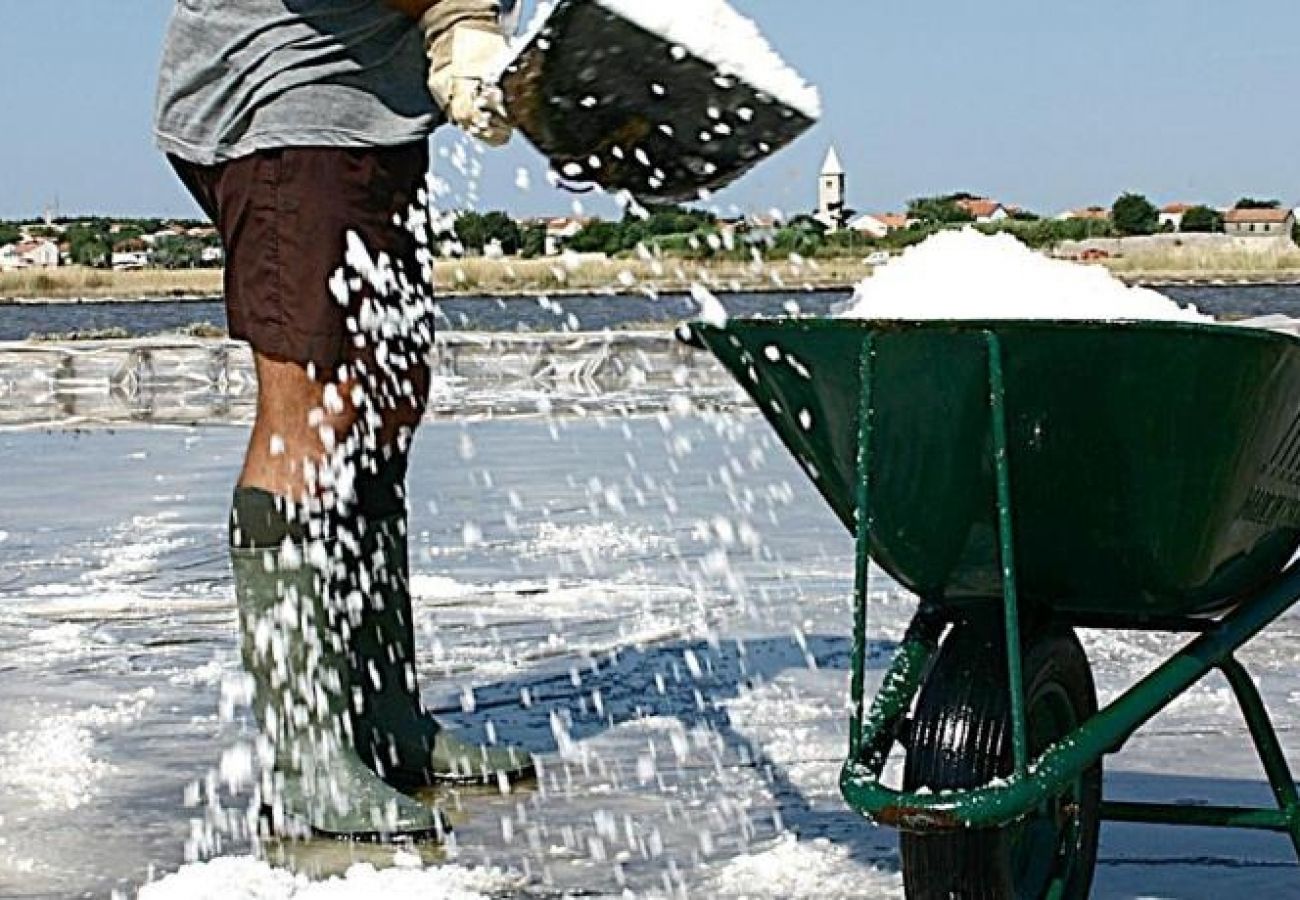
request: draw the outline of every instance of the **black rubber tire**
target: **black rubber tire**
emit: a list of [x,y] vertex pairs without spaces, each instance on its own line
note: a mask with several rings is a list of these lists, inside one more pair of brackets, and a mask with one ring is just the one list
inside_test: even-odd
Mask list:
[[[902,867],[908,900],[1038,900],[1060,886],[1060,900],[1086,900],[1092,883],[1099,834],[1102,775],[1100,762],[1073,785],[1068,795],[1031,820],[995,830],[968,830],[929,835],[903,834],[901,840]],[[1013,772],[1012,738],[1004,640],[1000,628],[983,625],[958,625],[948,634],[917,702],[903,781],[906,790],[976,788]],[[1023,664],[1032,757],[1097,712],[1096,692],[1086,655],[1072,629],[1056,629],[1027,640]]]

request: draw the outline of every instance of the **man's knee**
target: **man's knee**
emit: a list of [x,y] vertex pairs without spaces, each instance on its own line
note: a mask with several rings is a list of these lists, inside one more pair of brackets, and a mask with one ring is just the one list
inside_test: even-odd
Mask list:
[[258,416],[263,426],[274,429],[282,442],[295,448],[307,449],[314,445],[320,445],[329,450],[346,437],[358,420],[358,411],[347,382],[333,376],[321,378],[301,364],[258,356],[257,364],[259,384]]

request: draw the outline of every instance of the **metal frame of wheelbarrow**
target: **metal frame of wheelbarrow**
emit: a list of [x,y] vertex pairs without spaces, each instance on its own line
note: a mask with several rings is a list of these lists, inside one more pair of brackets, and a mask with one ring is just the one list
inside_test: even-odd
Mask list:
[[1030,759],[1022,656],[1006,409],[1001,342],[995,332],[985,331],[999,530],[999,543],[1014,763],[1012,775],[982,788],[928,793],[901,792],[882,784],[883,770],[927,674],[949,618],[938,604],[924,601],[897,652],[869,711],[865,709],[871,510],[875,336],[866,337],[859,362],[861,379],[857,457],[857,495],[854,645],[851,676],[852,708],[849,755],[841,775],[841,792],[848,803],[874,821],[910,832],[927,833],[1007,826],[1042,809],[1105,756],[1118,751],[1138,729],[1216,668],[1226,676],[1239,704],[1274,794],[1276,808],[1102,802],[1102,820],[1263,830],[1288,834],[1300,858],[1300,795],[1257,687],[1233,654],[1300,599],[1300,568],[1293,567],[1272,585],[1245,599],[1220,620],[1175,619],[1139,624],[1128,621],[1074,618],[1065,623],[1081,627],[1119,627],[1199,634],[1171,658],[1037,758]]

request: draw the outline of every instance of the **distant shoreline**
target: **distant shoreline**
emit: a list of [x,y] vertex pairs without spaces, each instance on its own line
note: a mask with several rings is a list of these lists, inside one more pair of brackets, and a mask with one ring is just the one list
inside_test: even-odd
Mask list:
[[[695,284],[704,284],[717,293],[801,293],[810,290],[841,290],[849,293],[873,268],[856,259],[769,261],[758,270],[749,262],[666,259],[661,261],[586,258],[567,263],[561,258],[485,260],[476,258],[435,263],[435,293],[440,297],[489,297],[495,299],[533,299],[542,295],[599,296],[689,293]],[[221,269],[114,271],[65,266],[59,269],[0,273],[0,304],[141,302],[146,301],[195,302],[217,300],[223,295]]]
[[[717,294],[798,294],[814,291],[851,293],[857,284],[870,275],[873,268],[857,260],[831,259],[804,263],[772,262],[758,272],[746,263],[667,260],[656,264],[638,260],[585,261],[571,270],[564,269],[560,260],[474,260],[438,263],[436,294],[439,298],[480,298],[507,301],[530,301],[542,296],[618,297],[651,294],[678,295],[689,293],[693,284],[702,282]],[[145,302],[196,303],[221,301],[222,270],[199,270],[119,272],[67,267],[35,272],[0,273],[0,306],[63,304],[119,304]],[[1163,267],[1144,268],[1132,257],[1111,268],[1126,283],[1148,287],[1300,287],[1300,272],[1260,266],[1261,271],[1170,270]]]

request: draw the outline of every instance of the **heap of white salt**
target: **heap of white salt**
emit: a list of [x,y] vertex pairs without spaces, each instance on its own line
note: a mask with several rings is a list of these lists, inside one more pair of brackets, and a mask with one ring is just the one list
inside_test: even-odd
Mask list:
[[773,49],[754,22],[739,13],[725,0],[596,0],[600,5],[717,68],[721,74],[734,77],[761,92],[815,120],[820,118],[822,109],[818,90],[810,85]]
[[852,304],[841,315],[848,318],[920,320],[1017,319],[1214,321],[1192,307],[1184,308],[1158,292],[1126,285],[1102,267],[1052,259],[1030,249],[1009,234],[989,236],[972,229],[940,232],[881,268],[857,287]]

